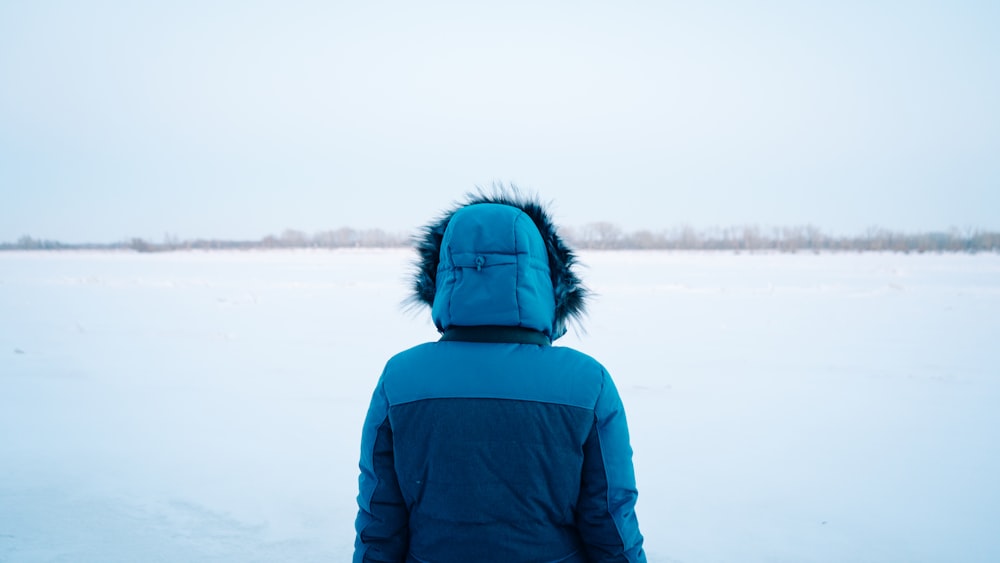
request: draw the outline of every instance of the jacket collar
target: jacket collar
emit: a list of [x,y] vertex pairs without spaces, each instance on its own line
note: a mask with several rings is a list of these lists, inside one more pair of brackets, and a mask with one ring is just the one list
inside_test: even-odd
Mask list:
[[452,326],[442,334],[440,341],[457,341],[487,343],[511,343],[532,344],[542,346],[550,346],[550,339],[543,333],[536,330],[521,327],[501,326]]

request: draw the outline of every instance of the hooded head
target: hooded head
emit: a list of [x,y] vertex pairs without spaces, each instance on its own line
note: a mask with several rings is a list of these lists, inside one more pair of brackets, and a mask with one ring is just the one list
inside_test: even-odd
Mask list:
[[414,280],[412,302],[431,306],[434,323],[441,333],[453,327],[480,326],[503,326],[527,328],[541,332],[553,341],[563,335],[568,321],[583,316],[587,291],[571,268],[576,263],[575,254],[563,243],[542,204],[514,193],[471,194],[467,200],[424,228],[416,241],[420,259]]

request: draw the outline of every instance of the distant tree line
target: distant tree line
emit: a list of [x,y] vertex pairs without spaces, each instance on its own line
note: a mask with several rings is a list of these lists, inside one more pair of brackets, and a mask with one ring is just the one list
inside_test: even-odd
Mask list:
[[[856,236],[835,236],[826,234],[814,226],[761,228],[755,225],[698,230],[687,225],[659,231],[643,230],[627,232],[610,222],[594,222],[581,227],[560,229],[560,233],[574,248],[611,250],[644,249],[767,252],[886,251],[910,253],[937,252],[1000,252],[1000,232],[953,228],[945,232],[903,233],[875,226]],[[183,250],[268,249],[297,248],[393,248],[410,246],[411,238],[405,234],[388,232],[380,229],[354,229],[345,227],[311,234],[288,228],[279,235],[268,235],[258,240],[231,240],[209,239],[179,240],[176,236],[168,235],[160,242],[137,238],[104,244],[95,243],[69,244],[24,236],[14,243],[0,243],[0,250],[130,250],[140,252],[157,252]]]
[[158,242],[140,238],[134,238],[108,243],[64,243],[57,241],[23,236],[15,243],[0,243],[0,251],[5,250],[130,250],[140,252],[159,252],[185,250],[232,250],[298,248],[392,248],[409,246],[409,238],[403,234],[391,233],[378,229],[359,229],[345,228],[320,232],[310,235],[300,230],[286,229],[279,235],[268,235],[258,240],[199,239],[181,240],[173,235],[165,235],[162,241]]
[[814,226],[760,228],[755,225],[698,230],[687,225],[661,231],[640,230],[627,233],[611,222],[595,222],[580,228],[563,229],[562,234],[578,249],[658,249],[681,250],[770,251],[788,252],[809,251],[862,251],[925,252],[1000,252],[1000,233],[973,229],[960,230],[956,228],[943,232],[904,233],[873,226],[861,234],[852,236],[835,236],[826,234]]

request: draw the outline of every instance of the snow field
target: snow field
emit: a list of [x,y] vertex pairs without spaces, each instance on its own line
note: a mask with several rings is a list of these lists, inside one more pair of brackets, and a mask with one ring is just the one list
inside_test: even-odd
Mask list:
[[[583,278],[595,292],[586,326],[556,342],[595,355],[614,376],[628,411],[640,492],[638,511],[650,562],[919,562],[1000,560],[1000,448],[996,447],[1000,416],[1000,348],[995,337],[1000,310],[1000,256],[867,254],[738,255],[722,253],[592,252],[582,254]],[[384,361],[396,351],[436,337],[427,312],[403,309],[412,252],[404,250],[145,253],[0,253],[0,562],[252,561],[348,561],[352,549],[359,433],[368,400]]]

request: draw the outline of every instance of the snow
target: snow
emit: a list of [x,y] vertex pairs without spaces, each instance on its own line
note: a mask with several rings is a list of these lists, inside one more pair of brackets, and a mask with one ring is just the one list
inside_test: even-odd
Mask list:
[[[637,508],[650,562],[983,562],[1000,560],[1000,441],[1000,350],[996,337],[1000,312],[1000,255],[774,254],[591,252],[582,254],[584,279],[596,293],[585,328],[557,342],[595,355],[613,373],[628,411],[641,498]],[[359,433],[370,394],[385,360],[396,351],[437,337],[426,312],[403,307],[413,254],[405,250],[135,253],[0,253],[0,562],[267,561],[348,561],[352,551]]]

